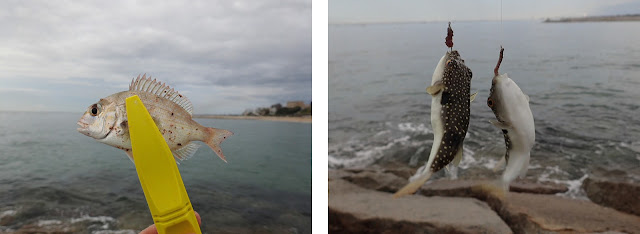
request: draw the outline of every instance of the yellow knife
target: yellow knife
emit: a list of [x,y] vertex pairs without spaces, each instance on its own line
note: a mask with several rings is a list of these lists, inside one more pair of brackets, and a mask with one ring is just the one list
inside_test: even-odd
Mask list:
[[126,99],[126,109],[135,167],[153,219],[159,234],[168,233],[192,233],[201,234],[201,231],[172,153],[149,113],[138,96],[135,95]]

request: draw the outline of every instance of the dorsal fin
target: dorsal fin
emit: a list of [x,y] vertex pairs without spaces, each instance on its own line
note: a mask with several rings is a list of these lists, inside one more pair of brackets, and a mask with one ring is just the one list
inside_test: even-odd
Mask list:
[[192,103],[184,96],[180,94],[172,88],[165,84],[155,79],[151,80],[151,77],[146,77],[145,73],[141,78],[140,74],[137,78],[133,79],[129,87],[129,91],[139,91],[151,93],[170,100],[180,106],[191,115],[193,110]]

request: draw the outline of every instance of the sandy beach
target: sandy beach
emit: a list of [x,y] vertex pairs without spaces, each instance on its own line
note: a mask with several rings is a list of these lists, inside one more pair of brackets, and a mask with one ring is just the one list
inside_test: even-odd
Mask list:
[[230,115],[195,115],[194,118],[202,118],[221,119],[225,119],[248,120],[252,120],[275,121],[290,122],[307,123],[312,123],[312,116],[301,116],[297,117],[285,116],[252,116]]

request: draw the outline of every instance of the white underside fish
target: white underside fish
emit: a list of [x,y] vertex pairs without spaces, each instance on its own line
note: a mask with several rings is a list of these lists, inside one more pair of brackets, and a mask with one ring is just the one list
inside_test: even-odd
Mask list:
[[504,192],[508,191],[508,186],[517,176],[524,177],[528,169],[530,157],[530,153],[535,141],[535,126],[533,116],[529,104],[529,97],[523,93],[517,84],[505,74],[497,75],[492,79],[492,84],[487,104],[493,111],[497,119],[489,122],[501,129],[505,140],[506,148],[506,153],[496,168],[497,169],[506,163],[506,167],[501,177],[498,181],[498,185]]
[[432,174],[440,170],[453,161],[453,164],[457,166],[462,157],[463,142],[469,125],[470,109],[470,102],[476,95],[470,95],[470,88],[472,73],[470,69],[465,65],[458,52],[454,50],[445,54],[440,60],[436,68],[432,77],[431,86],[427,87],[427,92],[432,96],[431,111],[431,123],[434,134],[434,139],[429,158],[426,164],[418,170],[414,176],[410,179],[411,182],[393,195],[396,197],[412,194],[416,191],[430,178]]
[[205,127],[196,122],[192,118],[192,104],[187,98],[161,82],[148,78],[144,76],[135,78],[130,85],[129,90],[113,94],[90,106],[77,123],[79,126],[78,131],[100,142],[123,150],[133,162],[133,157],[125,105],[125,99],[137,94],[152,117],[177,161],[187,159],[195,153],[199,146],[195,141],[201,141],[207,144],[220,158],[226,162],[225,157],[220,147],[221,142],[234,133],[227,130]]

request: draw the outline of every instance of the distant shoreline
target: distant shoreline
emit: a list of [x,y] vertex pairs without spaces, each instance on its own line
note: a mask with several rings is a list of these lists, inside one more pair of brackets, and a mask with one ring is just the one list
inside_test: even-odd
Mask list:
[[631,21],[640,21],[640,14],[635,14],[637,15],[628,15],[606,16],[600,16],[578,17],[572,17],[556,19],[547,19],[542,22],[547,23],[558,23],[581,22],[608,22]]
[[195,115],[194,118],[200,118],[219,119],[223,119],[246,120],[251,120],[272,121],[288,122],[307,123],[312,123],[312,116],[253,116],[231,115]]

